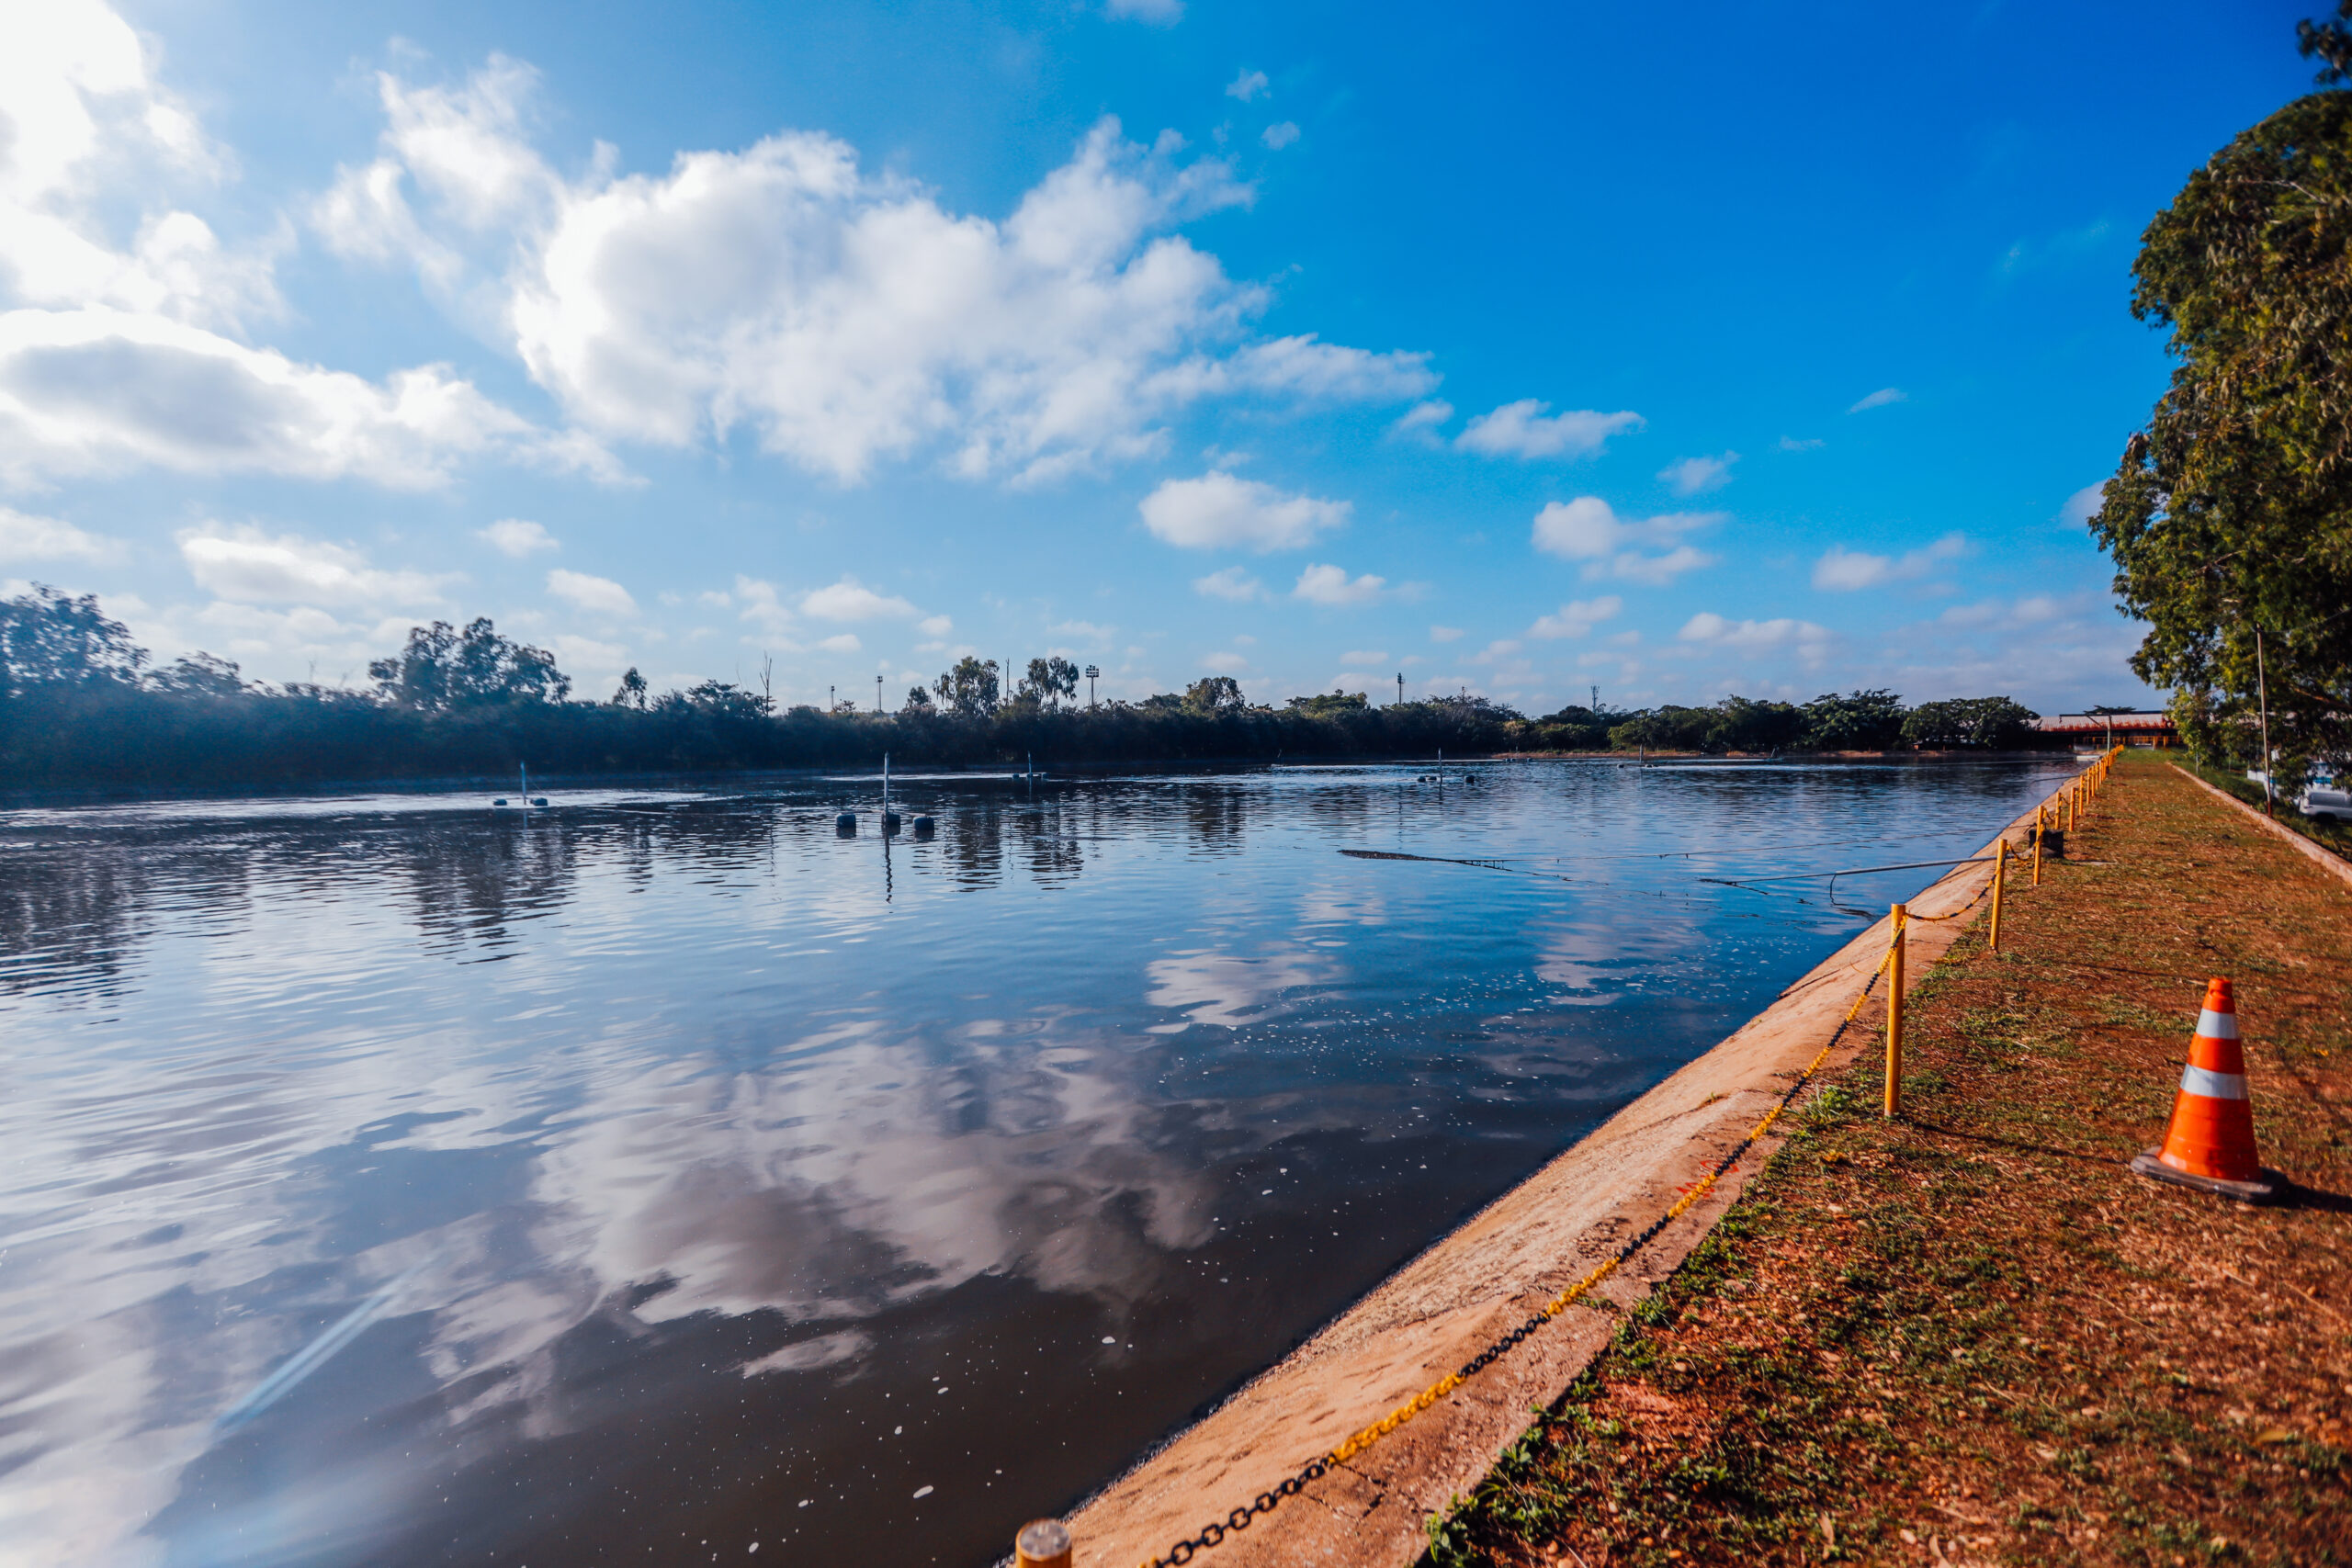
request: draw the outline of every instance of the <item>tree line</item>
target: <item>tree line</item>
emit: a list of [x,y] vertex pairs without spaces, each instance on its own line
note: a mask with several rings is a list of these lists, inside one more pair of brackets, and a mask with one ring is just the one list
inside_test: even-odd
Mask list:
[[887,751],[906,764],[1140,762],[1217,759],[1330,759],[1490,754],[1516,750],[1873,750],[1903,746],[2005,748],[2022,743],[2031,714],[2004,697],[1907,707],[1886,691],[1826,695],[1802,706],[1732,696],[1711,707],[1616,711],[1570,707],[1535,719],[1482,697],[1464,695],[1375,705],[1361,692],[1297,695],[1278,706],[1250,703],[1234,678],[1216,674],[1139,701],[1080,702],[1078,669],[1059,657],[1036,659],[1011,681],[995,661],[965,657],[891,712],[777,705],[765,690],[716,680],[657,694],[633,668],[607,700],[581,699],[549,651],[503,637],[489,618],[413,626],[400,651],[369,663],[370,688],[247,682],[236,663],[202,652],[159,664],[95,599],[40,587],[0,604],[0,783],[19,786],[111,784],[196,788],[344,780],[501,775],[523,762],[549,774],[636,773],[872,763]]

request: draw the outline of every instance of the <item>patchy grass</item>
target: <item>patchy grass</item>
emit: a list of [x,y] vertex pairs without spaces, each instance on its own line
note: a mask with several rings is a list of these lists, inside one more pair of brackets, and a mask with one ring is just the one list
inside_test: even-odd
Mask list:
[[[1981,921],[1930,976],[1909,1011],[1908,1116],[1881,1121],[1878,1065],[1866,1060],[1804,1104],[1789,1141],[1674,1278],[1626,1318],[1593,1369],[1512,1446],[1474,1495],[1431,1520],[1428,1565],[1905,1562],[2312,1563],[2352,1559],[2352,891],[2230,814],[2162,761],[2128,760],[2039,891],[2012,885],[2000,954],[1984,951]],[[2254,1209],[2143,1180],[2123,1162],[2159,1139],[2209,975],[2235,978],[2265,1160],[2301,1183],[2290,1203]]]

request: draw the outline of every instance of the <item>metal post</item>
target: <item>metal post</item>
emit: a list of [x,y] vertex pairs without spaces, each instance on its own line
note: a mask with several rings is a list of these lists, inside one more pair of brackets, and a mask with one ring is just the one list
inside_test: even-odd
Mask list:
[[2005,834],[1996,843],[1993,879],[1988,950],[1997,952],[1999,948],[2007,846]]
[[1017,1535],[1013,1561],[1014,1568],[1072,1568],[1072,1539],[1067,1527],[1057,1520],[1048,1518],[1036,1520],[1023,1526]]
[[2042,835],[2044,830],[2043,807],[2038,806],[2033,839],[2032,886],[2039,887],[2041,878],[2042,858]]
[[2262,762],[2266,800],[2266,812],[2275,819],[2275,799],[2272,784],[2273,763],[2267,727],[2267,685],[2261,629],[2257,626],[2256,632],[2257,657],[2257,684],[2261,723]]
[[1907,905],[1898,903],[1891,906],[1891,925],[1890,988],[1888,1000],[1883,1115],[1891,1119],[1902,1112],[1901,1082],[1905,988],[1905,933],[1907,921]]

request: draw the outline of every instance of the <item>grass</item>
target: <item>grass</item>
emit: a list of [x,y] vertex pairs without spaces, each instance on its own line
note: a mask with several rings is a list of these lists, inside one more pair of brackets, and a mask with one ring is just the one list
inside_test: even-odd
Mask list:
[[[2012,887],[2000,954],[1984,950],[1981,922],[1928,976],[1910,1010],[1906,1118],[1879,1119],[1880,1074],[1868,1059],[1804,1103],[1790,1139],[1673,1279],[1625,1319],[1590,1371],[1525,1430],[1475,1494],[1430,1520],[1428,1566],[1894,1562],[2294,1563],[2352,1560],[2352,892],[2193,788],[2165,761],[2128,760],[2039,890]],[[2256,1209],[2143,1181],[2123,1163],[2161,1136],[2206,977],[2235,978],[2265,1159],[2301,1183],[2290,1204]]]

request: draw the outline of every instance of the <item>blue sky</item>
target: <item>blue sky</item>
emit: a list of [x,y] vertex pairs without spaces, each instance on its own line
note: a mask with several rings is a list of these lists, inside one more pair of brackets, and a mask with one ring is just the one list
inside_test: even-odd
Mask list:
[[2165,380],[2160,341],[2125,309],[2137,234],[2198,162],[2309,84],[2288,6],[1624,6],[1426,7],[1110,0],[1080,5],[290,5],[209,0],[12,3],[0,136],[0,581],[92,590],[160,652],[207,648],[268,679],[354,682],[417,620],[478,615],[554,649],[590,696],[634,664],[662,687],[773,669],[780,700],[902,694],[960,654],[1099,663],[1104,695],[1136,696],[1230,672],[1255,701],[1329,690],[1482,692],[1538,713],[1599,691],[1616,706],[1888,685],[1915,699],[2007,692],[2044,711],[2143,696],[2081,513]]

